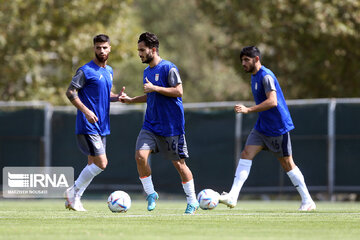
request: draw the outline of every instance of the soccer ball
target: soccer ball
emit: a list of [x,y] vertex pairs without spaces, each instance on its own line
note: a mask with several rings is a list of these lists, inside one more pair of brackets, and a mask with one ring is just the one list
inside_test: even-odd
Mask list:
[[204,210],[211,210],[215,208],[218,204],[220,195],[215,191],[211,189],[205,189],[201,191],[200,191],[197,196],[197,199],[199,203],[200,208]]
[[114,191],[113,194],[112,192],[108,198],[108,199],[107,203],[110,210],[115,213],[122,212],[126,212],[130,209],[131,205],[131,199],[129,195],[126,192],[122,191]]

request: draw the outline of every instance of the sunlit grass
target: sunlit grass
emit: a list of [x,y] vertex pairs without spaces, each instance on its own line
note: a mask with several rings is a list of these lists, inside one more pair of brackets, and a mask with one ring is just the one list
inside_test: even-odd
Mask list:
[[198,210],[196,214],[191,216],[182,214],[186,207],[185,201],[158,201],[157,208],[151,212],[146,211],[146,201],[134,200],[131,209],[126,213],[115,214],[109,211],[105,201],[83,201],[86,212],[77,212],[65,210],[63,201],[57,200],[0,200],[0,239],[67,239],[172,239],[218,239],[222,240],[233,239],[359,239],[360,233],[360,203],[331,203],[317,202],[318,209],[314,212],[297,212],[299,202],[277,201],[268,202],[258,201],[240,201],[235,209],[227,209],[224,205],[220,205],[215,209],[211,211]]

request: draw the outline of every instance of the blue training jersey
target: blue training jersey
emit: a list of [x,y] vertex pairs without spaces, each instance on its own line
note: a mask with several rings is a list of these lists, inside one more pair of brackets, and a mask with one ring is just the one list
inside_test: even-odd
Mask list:
[[78,90],[78,95],[83,104],[92,111],[93,111],[99,121],[93,124],[88,122],[84,114],[78,109],[77,115],[76,122],[76,134],[98,134],[102,136],[110,134],[110,121],[109,117],[110,103],[110,94],[112,86],[113,76],[113,69],[108,65],[104,68],[99,66],[92,61],[91,61],[78,69],[83,71],[85,78],[85,82],[83,86]]
[[[144,123],[142,128],[152,132],[156,135],[167,137],[180,135],[185,133],[184,128],[185,123],[183,106],[181,97],[168,97],[156,92],[147,93],[147,106]],[[152,68],[148,67],[144,70],[143,79],[143,83],[146,84],[146,79],[154,85],[165,87],[173,87],[177,85],[177,83],[181,83],[181,81],[173,83],[169,77],[170,70],[174,70],[178,71],[176,66],[172,63],[162,59],[159,64]]]
[[293,123],[281,89],[276,77],[271,70],[263,66],[262,66],[256,74],[251,76],[251,83],[252,91],[256,105],[260,104],[267,99],[267,98],[263,83],[264,78],[266,75],[270,75],[274,81],[275,88],[277,96],[277,106],[268,110],[258,113],[259,115],[258,119],[254,128],[261,133],[267,136],[278,136],[282,135],[291,130],[295,128]]

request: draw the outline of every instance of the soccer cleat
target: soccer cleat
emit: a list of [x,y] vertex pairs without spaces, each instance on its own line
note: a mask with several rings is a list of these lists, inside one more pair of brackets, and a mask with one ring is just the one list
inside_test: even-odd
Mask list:
[[80,197],[76,197],[75,200],[75,206],[73,210],[78,211],[87,211],[83,206],[81,200],[80,202]]
[[65,208],[70,210],[69,207],[70,204],[69,203],[67,199],[65,201]]
[[304,203],[303,202],[298,210],[301,211],[311,211],[316,210],[316,206],[315,202],[311,201],[313,202]]
[[219,203],[225,204],[226,205],[230,208],[234,208],[236,206],[237,202],[237,200],[236,200],[229,194],[225,192],[224,192],[220,195],[219,199]]
[[65,207],[68,209],[70,209],[70,206],[74,204],[75,200],[75,195],[74,186],[73,186],[69,188],[65,191],[64,195],[65,199]]
[[188,203],[186,209],[184,213],[187,214],[194,214],[199,207],[199,203],[197,202],[193,203]]
[[148,195],[146,199],[148,201],[148,205],[147,210],[150,211],[154,210],[156,206],[156,205],[155,201],[159,198],[159,194],[158,196],[157,192],[155,192],[153,193]]
[[80,198],[76,198],[75,203],[75,205],[77,209],[76,211],[87,211],[83,206],[80,200]]
[[80,200],[80,198],[75,198],[74,202],[71,204],[67,201],[69,200],[65,200],[65,208],[70,209],[68,210],[81,211],[87,211],[83,206]]
[[64,194],[65,196],[65,208],[70,210],[79,211],[86,211],[83,206],[80,200],[80,197],[76,197],[75,191],[73,186],[66,190]]

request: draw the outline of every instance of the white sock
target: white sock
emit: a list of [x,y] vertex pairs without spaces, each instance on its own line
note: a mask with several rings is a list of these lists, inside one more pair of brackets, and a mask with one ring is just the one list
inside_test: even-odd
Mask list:
[[143,186],[143,188],[146,194],[149,195],[155,192],[154,187],[152,180],[151,174],[150,176],[141,178],[140,179]]
[[81,197],[83,193],[90,183],[94,177],[104,171],[93,163],[90,165],[88,165],[84,168],[75,182],[74,187],[75,192],[77,197]]
[[76,197],[81,198],[84,192],[87,188],[91,182],[93,180],[90,180],[84,184],[78,191],[76,194]]
[[184,181],[182,184],[184,191],[186,195],[187,203],[191,204],[197,202],[195,191],[194,183],[193,179],[188,182],[184,183]]
[[299,168],[297,167],[295,167],[295,168],[288,172],[287,173],[291,181],[299,193],[301,197],[302,201],[302,203],[306,203],[311,202],[313,201],[309,193],[305,183],[304,178]]
[[233,184],[231,189],[229,193],[232,197],[237,200],[241,189],[249,174],[251,168],[252,162],[252,160],[242,159],[240,159],[237,167]]

